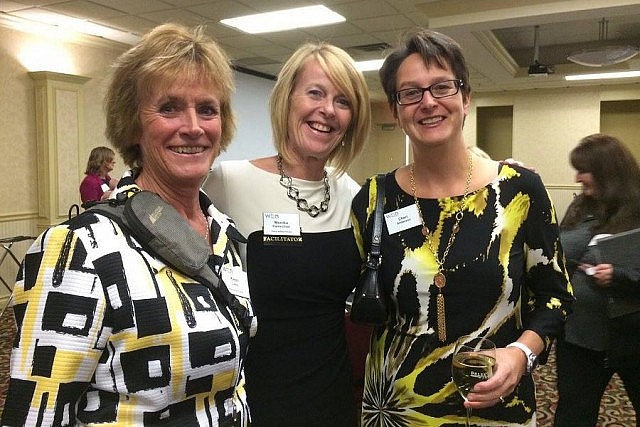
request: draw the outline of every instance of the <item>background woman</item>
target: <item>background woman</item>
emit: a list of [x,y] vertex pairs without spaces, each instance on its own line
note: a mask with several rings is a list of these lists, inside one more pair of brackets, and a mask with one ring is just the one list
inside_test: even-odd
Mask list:
[[[632,154],[617,138],[602,134],[593,134],[582,139],[570,154],[571,165],[576,171],[576,181],[582,185],[582,193],[574,199],[561,223],[561,237],[576,298],[572,314],[567,321],[564,339],[558,341],[556,349],[558,394],[559,398],[555,416],[555,427],[578,426],[585,427],[597,425],[601,398],[613,374],[619,373],[637,416],[640,412],[640,269],[599,262],[597,245],[591,244],[595,235],[618,233],[640,227],[640,169]],[[629,324],[620,331],[616,331],[615,322],[609,319],[615,301],[621,301],[629,316],[635,316],[636,326]],[[640,419],[635,424],[640,426]]]
[[[553,207],[539,176],[522,166],[501,164],[468,151],[462,131],[470,103],[469,73],[461,49],[455,41],[439,33],[424,30],[411,35],[386,58],[379,75],[393,114],[410,141],[414,162],[387,174],[384,212],[388,214],[381,248],[382,258],[381,272],[392,307],[387,325],[374,329],[366,368],[362,421],[365,426],[396,425],[464,425],[465,413],[462,400],[451,378],[451,361],[456,339],[463,335],[486,336],[496,343],[496,370],[489,380],[478,383],[463,404],[473,409],[472,425],[535,425],[535,395],[530,373],[540,358],[544,362],[552,340],[561,332],[571,299]],[[353,208],[363,252],[369,247],[376,186],[370,180],[354,199]]]
[[249,338],[251,315],[248,291],[233,237],[238,235],[231,221],[217,210],[199,188],[215,157],[229,144],[235,127],[230,102],[234,78],[227,58],[214,41],[205,36],[202,29],[191,30],[167,23],[144,35],[138,44],[119,57],[105,97],[108,137],[128,166],[134,167],[120,181],[114,199],[128,202],[152,191],[161,197],[162,204],[150,207],[156,218],[169,211],[176,213],[174,239],[181,240],[186,234],[201,244],[220,283],[190,276],[129,231],[105,216],[88,210],[68,223],[46,230],[28,251],[15,286],[13,299],[19,332],[11,359],[11,380],[1,425],[248,425],[248,415],[244,387],[243,363]]
[[118,180],[109,176],[109,173],[114,170],[115,162],[115,152],[108,147],[100,146],[92,149],[86,165],[85,176],[80,185],[80,192],[82,203],[101,200],[104,198],[108,198],[112,190],[116,187]]
[[350,202],[360,186],[343,172],[363,147],[370,127],[370,106],[366,84],[347,53],[337,47],[322,43],[309,43],[300,47],[283,66],[270,99],[271,122],[277,155],[248,161],[224,162],[214,169],[205,186],[221,209],[234,217],[241,232],[248,237],[246,255],[251,295],[260,324],[256,336],[252,339],[247,360],[247,392],[254,426],[353,426],[356,422],[351,376],[344,326],[345,301],[354,286],[360,270],[360,263],[350,220]]

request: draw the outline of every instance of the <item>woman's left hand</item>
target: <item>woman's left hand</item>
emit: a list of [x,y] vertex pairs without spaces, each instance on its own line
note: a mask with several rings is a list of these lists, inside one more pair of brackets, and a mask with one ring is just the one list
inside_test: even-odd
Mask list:
[[490,407],[500,403],[509,401],[509,396],[512,394],[526,370],[526,363],[523,352],[517,348],[496,348],[496,363],[493,376],[486,381],[476,384],[472,392],[468,394],[465,406],[474,409]]

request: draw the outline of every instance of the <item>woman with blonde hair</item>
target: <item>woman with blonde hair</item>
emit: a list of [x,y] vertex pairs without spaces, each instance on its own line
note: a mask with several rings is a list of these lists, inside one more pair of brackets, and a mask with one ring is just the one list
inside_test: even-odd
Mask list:
[[247,360],[247,392],[254,426],[352,426],[356,424],[356,412],[344,323],[345,301],[353,288],[360,270],[359,254],[354,239],[350,216],[350,202],[360,186],[344,172],[366,142],[370,125],[370,106],[366,84],[350,56],[343,50],[325,43],[306,43],[299,48],[283,66],[270,98],[270,109],[275,155],[253,160],[223,162],[215,167],[205,186],[220,208],[234,217],[240,230],[248,239],[246,255],[250,292],[260,324],[256,336],[252,339]]

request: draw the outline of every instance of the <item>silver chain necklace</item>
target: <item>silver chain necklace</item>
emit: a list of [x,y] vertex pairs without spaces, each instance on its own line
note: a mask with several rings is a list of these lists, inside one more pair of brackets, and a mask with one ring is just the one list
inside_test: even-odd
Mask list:
[[326,170],[323,171],[324,194],[324,198],[319,207],[315,205],[310,206],[306,199],[299,197],[299,189],[292,185],[292,178],[284,173],[282,156],[278,153],[277,158],[277,165],[280,176],[280,184],[287,189],[287,195],[290,199],[295,201],[298,210],[305,212],[310,216],[314,218],[318,216],[322,212],[327,212],[330,198],[330,186]]

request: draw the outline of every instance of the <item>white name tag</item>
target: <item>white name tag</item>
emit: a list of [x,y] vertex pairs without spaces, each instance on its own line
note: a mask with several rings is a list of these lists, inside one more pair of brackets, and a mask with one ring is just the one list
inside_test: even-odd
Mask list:
[[298,214],[280,213],[263,213],[263,235],[280,236],[300,236],[300,219]]
[[109,184],[108,186],[106,183],[102,183],[104,184],[101,184],[101,188],[103,192],[106,192],[110,190]]
[[420,218],[419,213],[415,204],[412,204],[406,207],[384,214],[385,220],[389,234],[394,234],[417,226],[421,226],[422,222]]
[[221,273],[222,277],[229,291],[233,294],[245,298],[250,298],[247,275],[240,267],[222,266]]

